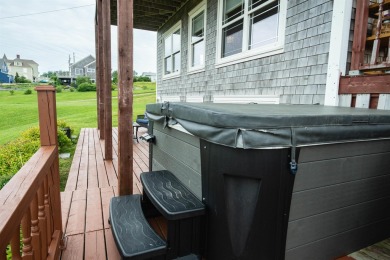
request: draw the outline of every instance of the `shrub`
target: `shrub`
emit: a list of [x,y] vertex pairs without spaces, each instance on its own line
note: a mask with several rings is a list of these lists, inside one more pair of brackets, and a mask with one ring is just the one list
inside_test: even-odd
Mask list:
[[[40,146],[40,132],[38,127],[33,127],[23,132],[19,138],[7,144],[0,147],[0,190],[12,177],[31,157],[38,149]],[[66,127],[70,127],[66,122],[62,121],[58,121],[58,130],[57,128],[58,136],[58,143],[60,152],[68,151],[72,145],[72,141],[65,134],[62,129]],[[74,129],[70,128],[72,133]]]
[[59,148],[61,152],[67,151],[68,149],[72,144],[72,143],[71,139],[67,137],[65,132],[67,128],[68,129],[70,130],[70,135],[72,135],[74,133],[74,129],[68,123],[63,120],[58,120],[57,122],[58,136]]
[[116,84],[112,84],[111,88],[112,90],[113,91],[117,89],[117,85]]
[[26,89],[28,90],[25,90],[24,94],[27,95],[28,95],[32,94],[32,90],[30,89]]
[[74,92],[75,90],[75,88],[74,87],[70,87],[69,90],[70,92]]
[[61,86],[57,86],[56,88],[56,92],[59,93],[61,93],[63,89],[63,87]]
[[84,83],[88,83],[90,84],[92,83],[90,78],[85,76],[80,76],[76,78],[76,84],[78,87],[82,84]]
[[11,90],[9,91],[11,95],[14,95],[14,90]]
[[79,85],[78,86],[78,91],[81,92],[96,91],[96,86],[95,84],[84,82],[86,83],[83,83]]
[[16,140],[5,145],[0,148],[0,176],[2,176],[1,181],[3,185],[23,166],[38,149],[40,145],[39,139],[34,140],[28,139],[21,137]]

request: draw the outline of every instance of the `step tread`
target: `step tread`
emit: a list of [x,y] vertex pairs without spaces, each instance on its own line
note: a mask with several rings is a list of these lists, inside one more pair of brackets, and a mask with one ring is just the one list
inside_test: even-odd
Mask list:
[[114,239],[120,253],[123,258],[136,259],[143,259],[158,255],[162,255],[166,253],[166,243],[151,227],[145,218],[142,211],[141,204],[141,195],[135,195],[113,197],[110,202],[110,208],[109,210],[111,227]]
[[186,187],[170,171],[164,170],[162,171],[145,172],[141,174],[141,181],[145,192],[153,204],[160,212],[165,217],[169,220],[174,220],[198,216],[205,214],[205,205]]

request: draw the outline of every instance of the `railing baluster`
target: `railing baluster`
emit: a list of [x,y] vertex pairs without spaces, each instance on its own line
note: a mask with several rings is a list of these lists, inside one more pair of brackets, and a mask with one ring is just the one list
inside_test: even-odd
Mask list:
[[43,185],[41,185],[38,191],[38,215],[39,223],[41,238],[41,254],[42,258],[46,258],[48,250],[47,249],[47,222],[45,213],[44,198],[44,190]]
[[20,248],[20,226],[19,226],[15,229],[13,238],[11,240],[10,246],[11,244],[12,259],[17,259],[17,260],[21,259]]
[[39,225],[38,214],[38,202],[37,193],[34,197],[32,202],[30,206],[31,214],[31,229],[32,243],[33,249],[35,254],[34,254],[36,259],[41,259],[41,241]]
[[32,260],[34,256],[33,253],[31,242],[32,238],[31,237],[31,216],[30,209],[28,209],[25,214],[22,221],[23,245],[23,250],[22,248],[23,254],[23,259],[29,260],[31,259]]
[[48,177],[49,179],[48,173],[44,179],[44,198],[45,214],[47,222],[47,248],[49,248],[51,242],[52,228],[52,217],[51,219],[52,214],[49,201],[49,194]]

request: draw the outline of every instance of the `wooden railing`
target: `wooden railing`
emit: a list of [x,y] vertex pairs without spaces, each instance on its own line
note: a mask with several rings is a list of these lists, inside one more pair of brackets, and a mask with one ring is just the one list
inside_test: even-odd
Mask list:
[[38,94],[38,101],[40,132],[41,147],[10,181],[0,192],[0,259],[7,259],[6,250],[9,244],[13,259],[58,259],[59,255],[63,232],[62,227],[59,179],[56,114],[55,89],[48,86],[36,87]]

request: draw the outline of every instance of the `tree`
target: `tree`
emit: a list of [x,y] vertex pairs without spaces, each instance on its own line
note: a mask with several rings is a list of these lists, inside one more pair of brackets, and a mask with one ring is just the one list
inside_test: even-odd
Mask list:
[[117,84],[118,80],[118,73],[116,70],[112,72],[112,82],[113,84]]
[[16,74],[14,78],[15,83],[19,83],[20,77],[17,71]]
[[143,76],[135,76],[133,80],[135,82],[151,82],[151,79],[149,77]]

